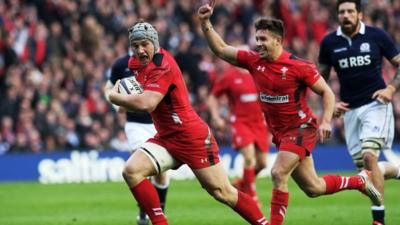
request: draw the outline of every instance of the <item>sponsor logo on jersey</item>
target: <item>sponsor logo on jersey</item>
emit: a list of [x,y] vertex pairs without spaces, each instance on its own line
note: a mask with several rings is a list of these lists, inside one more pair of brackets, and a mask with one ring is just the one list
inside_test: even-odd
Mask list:
[[368,43],[362,43],[360,46],[360,51],[361,53],[370,52],[371,51],[370,48],[370,44]]
[[376,126],[374,126],[372,130],[372,132],[378,133],[379,131],[380,133],[380,127]]
[[282,74],[281,78],[282,76],[282,80],[285,80],[286,78],[286,73],[288,70],[288,68],[286,67],[282,67],[281,70]]
[[262,66],[258,65],[256,69],[258,71],[264,72],[265,70],[265,66]]
[[257,101],[257,94],[243,94],[241,95],[240,96],[240,101],[243,102],[253,102]]
[[313,77],[316,78],[314,77],[319,77],[320,75],[318,71],[316,70],[315,69],[315,73]]
[[273,96],[265,94],[261,92],[260,95],[260,99],[262,102],[275,103],[285,103],[289,102],[289,97],[288,95],[280,96]]
[[347,47],[343,47],[343,48],[334,49],[334,53],[338,53],[344,51],[348,50],[347,49]]
[[206,158],[204,158],[199,161],[203,164],[208,163],[208,159]]
[[369,65],[371,64],[371,57],[370,55],[367,55],[363,56],[355,56],[347,58],[340,59],[338,60],[339,66],[342,69],[350,68],[355,67],[359,67]]
[[173,120],[175,124],[183,124],[183,123],[180,118],[176,112],[173,112],[172,115],[171,114]]
[[240,78],[238,78],[234,80],[234,82],[235,84],[239,84],[243,83],[243,80]]
[[[298,111],[298,116],[302,119],[304,119],[306,116],[306,114],[301,110]],[[302,126],[302,128],[303,128],[303,127]]]
[[160,88],[160,85],[156,83],[150,83],[152,84],[148,84],[145,86],[149,87]]

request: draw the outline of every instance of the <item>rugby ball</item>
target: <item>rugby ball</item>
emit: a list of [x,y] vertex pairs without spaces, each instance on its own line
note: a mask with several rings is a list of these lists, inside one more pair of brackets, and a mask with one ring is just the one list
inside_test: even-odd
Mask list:
[[118,89],[119,93],[124,94],[139,94],[143,93],[143,90],[141,86],[134,76],[130,77],[129,77],[121,79],[119,85]]

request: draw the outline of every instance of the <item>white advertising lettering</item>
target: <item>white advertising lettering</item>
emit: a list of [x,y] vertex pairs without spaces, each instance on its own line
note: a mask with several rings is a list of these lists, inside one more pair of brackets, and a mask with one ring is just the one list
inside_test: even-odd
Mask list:
[[240,96],[240,101],[243,102],[253,102],[257,101],[257,94],[243,94],[241,95]]
[[370,55],[366,55],[364,56],[356,56],[347,58],[339,59],[338,62],[340,68],[343,69],[349,68],[358,67],[369,65],[371,64],[371,57]]
[[84,152],[72,151],[70,158],[63,158],[58,160],[46,159],[41,160],[38,166],[39,177],[39,181],[46,184],[55,183],[79,183],[115,181],[122,181],[122,171],[126,161],[122,157],[104,158],[99,158],[97,151]]
[[260,100],[263,102],[272,103],[276,103],[280,104],[281,103],[285,103],[289,102],[289,97],[288,95],[280,96],[273,96],[265,94],[261,92],[260,95]]

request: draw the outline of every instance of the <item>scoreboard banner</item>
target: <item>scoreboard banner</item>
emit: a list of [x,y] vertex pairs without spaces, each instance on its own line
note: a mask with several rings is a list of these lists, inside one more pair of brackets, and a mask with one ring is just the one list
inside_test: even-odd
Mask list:
[[[44,184],[59,183],[80,183],[93,182],[124,181],[121,174],[126,160],[129,156],[128,152],[106,151],[74,151],[51,153],[29,154],[6,154],[0,156],[0,182],[29,181],[37,181]],[[344,144],[339,146],[317,146],[313,153],[314,163],[318,172],[339,171],[355,171],[355,168]],[[230,147],[221,147],[220,152],[221,161],[230,177],[241,176],[243,166],[243,157]],[[193,179],[194,175],[187,166],[182,166],[177,170],[168,172],[172,179]],[[381,154],[382,158],[399,165],[400,163],[400,151],[386,150]],[[276,156],[276,149],[272,148],[268,157],[268,167],[261,172],[259,176],[269,176],[271,167]],[[393,149],[400,149],[398,145]]]

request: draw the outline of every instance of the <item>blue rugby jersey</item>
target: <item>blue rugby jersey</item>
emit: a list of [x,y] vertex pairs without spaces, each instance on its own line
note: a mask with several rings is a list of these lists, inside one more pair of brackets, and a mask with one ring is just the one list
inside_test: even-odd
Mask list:
[[[118,79],[122,79],[123,78],[133,76],[132,72],[129,70],[128,65],[128,61],[130,57],[129,54],[126,55],[117,59],[113,64],[111,68],[111,70],[109,74],[109,79],[114,85]],[[150,124],[153,123],[153,122],[149,113],[138,113],[126,112],[127,118],[126,118],[128,122],[133,122]]]
[[345,35],[339,26],[336,31],[329,34],[324,38],[320,46],[319,63],[334,67],[335,71],[337,72],[340,84],[340,94],[341,100],[350,104],[350,108],[358,107],[369,103],[373,101],[372,96],[375,91],[387,87],[382,76],[382,57],[385,56],[389,61],[398,54],[395,44],[389,35],[381,29],[365,25],[362,21],[359,33],[351,38]]

